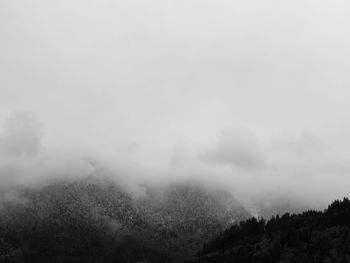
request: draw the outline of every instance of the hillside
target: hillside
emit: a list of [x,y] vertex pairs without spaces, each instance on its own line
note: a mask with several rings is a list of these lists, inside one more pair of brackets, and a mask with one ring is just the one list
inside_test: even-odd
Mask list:
[[174,252],[186,256],[190,256],[194,255],[202,243],[198,243],[202,240],[207,240],[214,235],[218,233],[237,221],[249,217],[249,215],[246,211],[231,195],[226,192],[208,189],[192,184],[188,185],[182,184],[169,185],[164,189],[150,189],[146,197],[138,201],[139,214],[147,222],[154,227],[154,233],[158,235],[157,240],[161,240],[163,244]]
[[343,201],[336,200],[324,211],[309,211],[298,214],[285,214],[279,218],[279,216],[273,217],[269,220],[251,218],[231,227],[203,246],[203,248],[198,254],[197,260],[192,261],[193,263],[234,262],[244,263],[261,262],[301,262],[315,263],[326,262],[337,262],[341,263],[350,262],[350,201],[346,197]]
[[220,232],[236,221],[248,218],[248,214],[238,202],[228,193],[217,190],[211,190],[195,184],[171,184],[160,188],[146,187],[145,195],[136,197],[112,181],[86,178],[75,181],[62,181],[49,184],[40,189],[19,188],[14,190],[14,194],[9,199],[3,192],[0,213],[0,262],[136,262],[179,262],[186,258],[193,258],[201,245],[215,234]]

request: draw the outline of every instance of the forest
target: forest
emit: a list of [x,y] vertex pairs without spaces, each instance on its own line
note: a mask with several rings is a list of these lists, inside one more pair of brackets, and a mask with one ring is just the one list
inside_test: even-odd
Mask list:
[[277,215],[268,220],[261,218],[251,218],[234,225],[217,236],[209,242],[205,243],[202,248],[198,253],[198,259],[189,262],[198,263],[220,262],[257,263],[273,262],[288,263],[306,262],[313,263],[326,263],[330,262],[341,263],[350,262],[350,202],[347,197],[342,200],[337,200],[332,203],[323,211],[308,211],[298,214],[292,214],[286,213],[281,216]]
[[193,258],[203,243],[232,224],[232,222],[248,218],[249,214],[231,195],[226,192],[211,190],[196,184],[173,184],[160,187],[145,187],[142,196],[136,196],[114,181],[94,177],[90,177],[79,180],[52,182],[43,187],[36,189],[25,187],[0,192],[0,262],[32,262],[39,263],[82,262],[86,263],[93,262],[183,262],[184,259]]
[[194,184],[175,184],[166,186],[162,189],[149,187],[141,197],[135,197],[117,184],[107,180],[100,180],[93,177],[74,181],[64,181],[51,183],[41,188],[20,188],[0,192],[0,263],[34,263],[119,262],[128,262],[132,263],[147,262],[157,263],[166,262],[208,263],[215,262],[261,263],[268,262],[312,262],[350,262],[350,200],[346,198],[334,201],[323,211],[307,211],[297,214],[287,213],[273,216],[269,219],[251,217],[241,204],[227,192],[210,189]]

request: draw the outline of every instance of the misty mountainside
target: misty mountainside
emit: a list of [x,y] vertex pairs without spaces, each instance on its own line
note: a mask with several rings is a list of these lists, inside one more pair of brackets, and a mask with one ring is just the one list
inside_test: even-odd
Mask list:
[[28,188],[18,188],[1,193],[0,224],[0,262],[180,262],[184,259],[193,257],[200,248],[202,244],[237,221],[248,218],[248,214],[238,201],[225,191],[212,189],[193,183],[188,184],[177,183],[161,186],[145,186],[143,195],[134,195],[112,181],[89,177],[84,179],[54,182],[38,189]]
[[280,215],[287,213],[301,213],[306,210],[315,209],[315,206],[321,209],[322,207],[321,205],[317,205],[313,204],[314,205],[307,204],[304,199],[304,203],[300,198],[292,198],[292,195],[287,194],[284,196],[277,196],[267,197],[263,195],[258,197],[254,198],[246,208],[250,213],[252,215],[257,218],[261,217],[264,218],[269,218],[273,216]]
[[196,260],[189,262],[196,263],[212,263],[217,262],[224,263],[228,262],[249,263],[260,263],[269,262],[290,263],[294,262],[307,263],[341,263],[350,262],[350,200],[345,197],[342,201],[336,200],[323,211],[310,210],[299,214],[291,214],[287,213],[281,216],[273,216],[270,220],[251,218],[234,225],[223,232],[209,242],[205,243]]

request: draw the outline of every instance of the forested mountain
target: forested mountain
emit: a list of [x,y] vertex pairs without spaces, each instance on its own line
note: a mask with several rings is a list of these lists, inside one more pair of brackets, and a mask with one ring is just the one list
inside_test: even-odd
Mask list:
[[341,263],[350,262],[350,200],[346,198],[341,201],[335,201],[324,211],[309,211],[298,214],[285,214],[281,217],[277,215],[268,220],[252,218],[241,222],[224,231],[214,239],[204,245],[202,249],[198,254],[198,258],[191,262],[195,263],[232,262],[244,263],[261,262],[309,262],[307,263],[337,262]]
[[192,258],[204,242],[214,235],[222,231],[236,221],[248,218],[249,214],[245,210],[231,195],[223,191],[213,190],[194,184],[172,184],[161,187],[145,187],[145,195],[136,197],[114,182],[91,177],[74,181],[64,181],[51,183],[39,189],[21,188],[14,189],[10,198],[8,191],[1,194],[0,222],[0,262],[105,262],[180,262],[187,258]]
[[249,217],[247,211],[228,193],[221,191],[216,191],[194,185],[178,184],[168,186],[163,190],[150,189],[146,198],[138,200],[139,213],[145,221],[149,223],[156,228],[154,232],[161,236],[155,239],[160,240],[169,248],[176,253],[188,256],[194,255],[201,245],[200,240],[206,240],[229,226],[234,222]]
[[323,209],[323,206],[319,204],[310,204],[304,200],[303,200],[292,195],[287,192],[285,196],[280,195],[278,196],[274,196],[258,195],[252,200],[246,204],[246,209],[255,217],[271,218],[272,216],[281,215],[287,213],[295,213],[293,214],[301,213],[308,210],[312,208],[313,209],[317,208],[319,209]]
[[26,188],[18,188],[0,193],[0,262],[54,262],[190,262],[195,263],[228,262],[315,262],[350,262],[350,199],[336,200],[324,211],[309,211],[298,214],[275,215],[270,220],[251,218],[244,208],[227,192],[212,189],[195,183],[173,184],[158,186],[144,186],[144,194],[134,195],[114,182],[91,177],[74,181],[63,181],[52,183],[38,189]]

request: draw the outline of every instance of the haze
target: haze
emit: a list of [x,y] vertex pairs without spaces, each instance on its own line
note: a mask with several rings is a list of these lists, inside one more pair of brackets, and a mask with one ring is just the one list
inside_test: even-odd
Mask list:
[[349,195],[350,150],[349,88],[350,52],[350,4],[346,1],[256,1],[151,0],[91,1],[74,0],[50,1],[39,0],[25,1],[0,0],[0,121],[2,125],[0,143],[0,168],[2,185],[9,185],[14,181],[27,183],[44,176],[81,175],[91,173],[91,159],[102,164],[109,173],[145,181],[194,177],[221,184],[231,189],[241,199],[261,193],[297,196],[308,201],[326,203],[334,199]]

